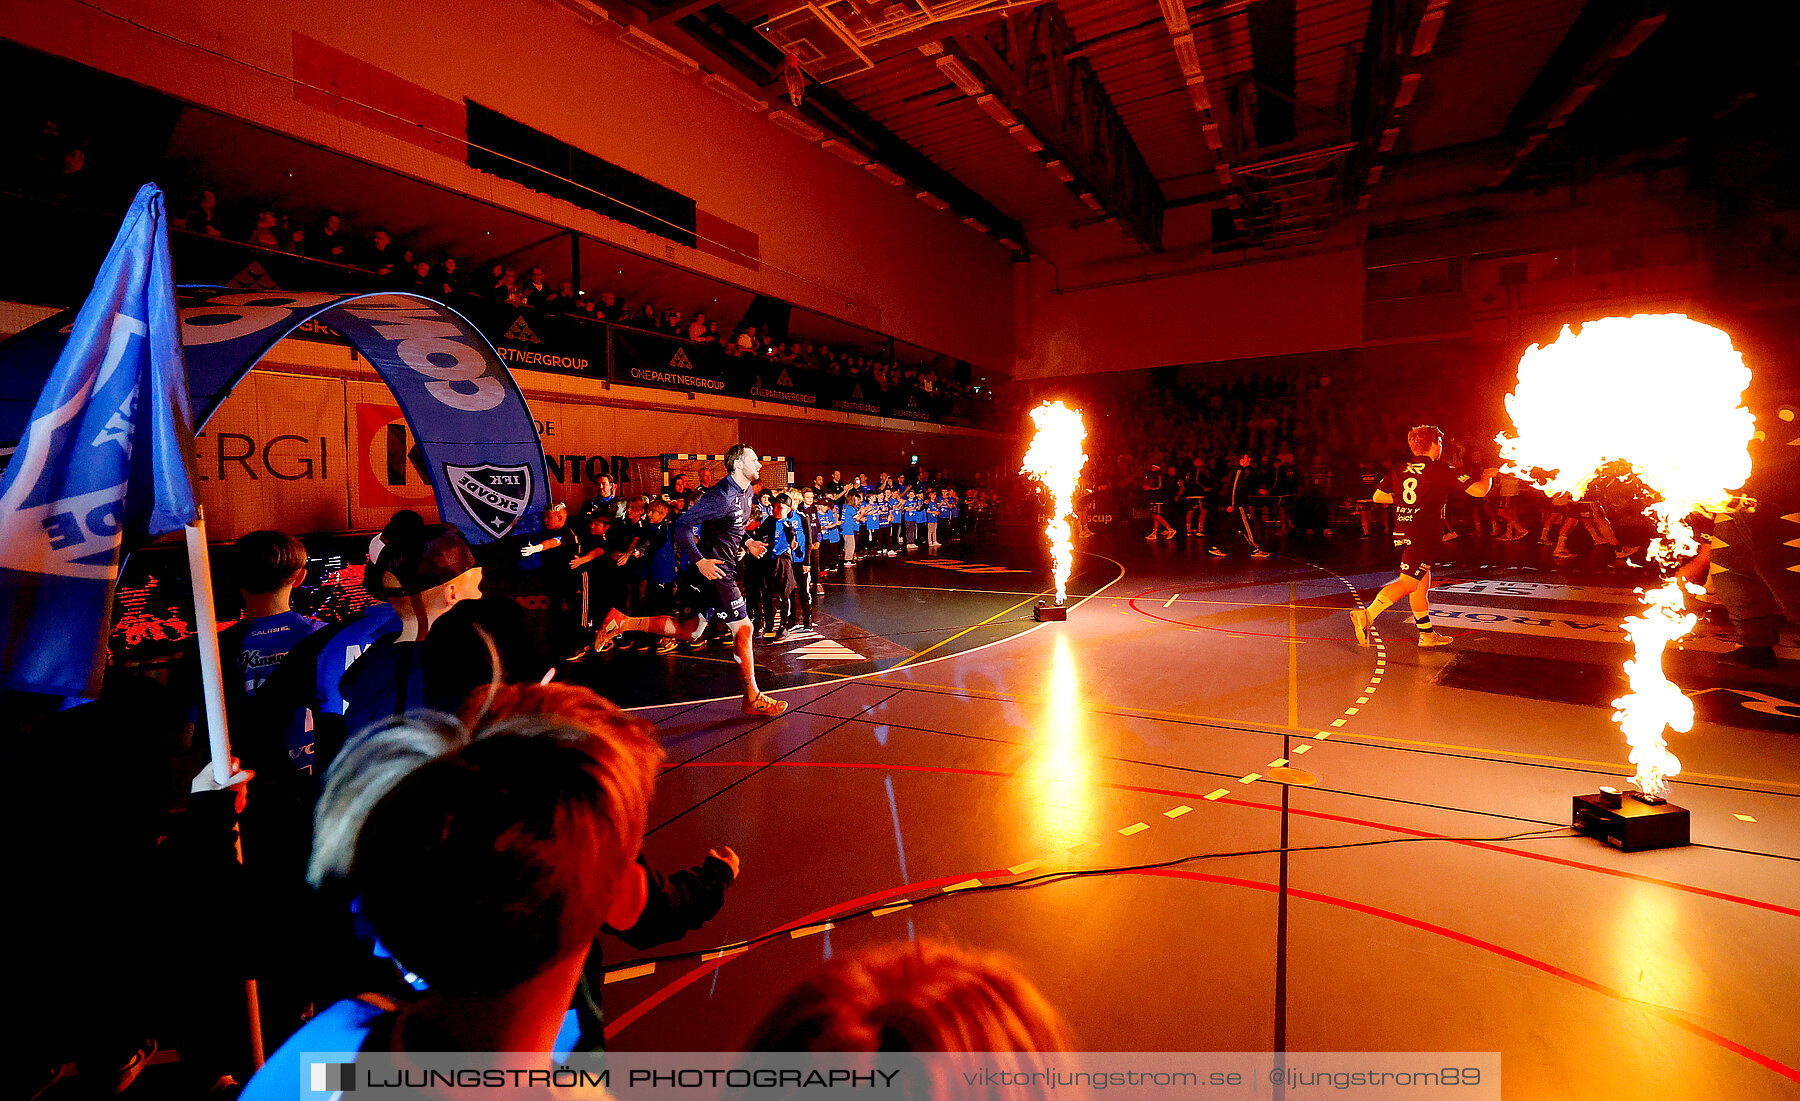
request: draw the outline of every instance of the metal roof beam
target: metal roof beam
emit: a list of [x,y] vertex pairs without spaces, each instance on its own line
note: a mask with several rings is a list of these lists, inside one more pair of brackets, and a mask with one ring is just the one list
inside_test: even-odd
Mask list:
[[[790,110],[863,151],[867,156],[943,201],[961,218],[976,220],[1000,240],[1018,243],[1023,251],[1029,248],[1022,225],[851,103],[848,99],[828,86],[809,82],[802,105]],[[678,29],[760,88],[778,84],[777,72],[784,58],[781,50],[716,3],[675,23]]]
[[[1047,147],[1039,156],[1047,162],[1058,161],[1071,178],[1065,181],[1085,204],[1113,218],[1146,250],[1161,251],[1165,199],[1147,164],[1089,62],[1078,54],[1078,44],[1055,3],[1046,3],[1028,11],[1010,12],[978,33],[964,33],[945,40],[946,54],[979,82],[981,107],[998,120],[1011,114]],[[974,84],[961,90],[972,94]]]
[[1616,73],[1626,59],[1665,22],[1671,5],[1669,0],[1639,0],[1617,5],[1589,5],[1576,20],[1565,39],[1514,109],[1513,129],[1524,131],[1506,164],[1499,168],[1489,186],[1504,187],[1588,99]]

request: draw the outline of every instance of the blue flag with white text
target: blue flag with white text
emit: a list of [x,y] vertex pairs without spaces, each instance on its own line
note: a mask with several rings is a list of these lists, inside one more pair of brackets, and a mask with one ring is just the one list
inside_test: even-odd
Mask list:
[[152,536],[179,529],[199,515],[190,466],[193,447],[189,400],[177,318],[164,196],[153,184],[140,188],[50,375],[0,482],[0,681],[6,688],[73,696],[97,696],[104,671],[111,606],[124,553]]

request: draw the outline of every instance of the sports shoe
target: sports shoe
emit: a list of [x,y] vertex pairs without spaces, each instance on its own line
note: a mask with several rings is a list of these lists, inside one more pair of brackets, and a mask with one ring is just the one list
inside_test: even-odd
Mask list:
[[1358,644],[1365,647],[1369,646],[1369,631],[1371,620],[1368,611],[1364,609],[1352,609],[1349,614]]
[[1433,630],[1433,631],[1421,633],[1418,638],[1418,646],[1425,648],[1430,648],[1450,645],[1453,639],[1449,635]]
[[655,645],[655,653],[660,655],[674,652],[678,647],[678,643],[676,639],[672,638],[663,638]]
[[1578,557],[1577,552],[1569,550],[1566,546],[1559,543],[1553,551],[1553,557],[1560,558],[1571,558]]
[[1171,540],[1176,537],[1176,533],[1171,527],[1170,529],[1166,529],[1161,532],[1161,538],[1167,540]]
[[1145,536],[1145,541],[1155,542],[1157,538],[1157,533],[1154,531]]
[[596,633],[592,646],[593,652],[600,652],[611,649],[617,637],[624,629],[627,617],[615,608],[607,613]]
[[1218,547],[1209,548],[1209,554],[1215,557],[1227,557],[1227,552]]
[[782,714],[788,709],[788,704],[784,701],[778,700],[766,694],[759,693],[754,699],[746,702],[743,707],[743,713],[751,716],[773,718]]
[[1270,553],[1264,550],[1258,549],[1252,552],[1251,557],[1254,559],[1261,559],[1271,557]]

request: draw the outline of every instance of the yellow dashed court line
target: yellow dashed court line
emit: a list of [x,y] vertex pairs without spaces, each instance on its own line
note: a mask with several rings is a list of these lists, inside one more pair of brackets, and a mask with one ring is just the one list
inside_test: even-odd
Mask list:
[[1192,811],[1192,807],[1188,805],[1180,805],[1167,811],[1163,812],[1165,817],[1172,819],[1178,818]]
[[1344,714],[1347,716],[1353,716],[1359,713],[1360,708],[1352,706],[1344,709]]
[[1262,774],[1253,772],[1239,778],[1239,783],[1247,785],[1255,782],[1262,778]]
[[1211,801],[1221,798],[1229,793],[1229,789],[1223,788],[1219,788],[1202,797],[1206,800]]
[[878,917],[909,908],[913,905],[909,900],[895,905],[879,908],[873,911],[871,917]]
[[833,923],[827,922],[792,930],[789,935],[791,939],[797,939],[831,930],[835,927]]
[[1009,874],[1015,876],[1022,875],[1026,873],[1046,866],[1044,862],[1040,860],[1033,860],[1014,866],[1007,869]]
[[950,893],[975,887],[981,886],[981,880],[976,878],[949,885],[943,888],[943,893]]
[[705,962],[731,955],[739,954],[749,950],[749,945],[743,941],[733,945],[726,946],[718,950],[704,953],[701,958]]
[[1367,704],[1369,701],[1369,697],[1366,695],[1358,698],[1356,702],[1359,705]]
[[645,976],[653,974],[657,965],[652,962],[633,967],[625,968],[605,973],[603,980],[603,985]]
[[1288,758],[1279,758],[1270,762],[1266,767],[1273,769],[1285,767],[1289,764]]
[[1314,740],[1322,741],[1328,739],[1331,735],[1331,731],[1321,731],[1314,736]]
[[1313,747],[1309,744],[1300,744],[1291,751],[1296,755],[1308,752],[1310,752]]
[[1335,727],[1342,727],[1347,723],[1347,719],[1341,718],[1332,721],[1331,725]]
[[1129,826],[1122,828],[1117,831],[1121,836],[1130,836],[1148,829],[1149,825],[1143,822],[1138,822]]
[[1753,816],[1739,813],[1734,815],[1735,818],[1741,821],[1749,823],[1754,823],[1758,820]]

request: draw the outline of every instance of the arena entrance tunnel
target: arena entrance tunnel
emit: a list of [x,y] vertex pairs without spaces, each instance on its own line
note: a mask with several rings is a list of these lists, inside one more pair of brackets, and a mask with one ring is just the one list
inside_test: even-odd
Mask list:
[[[550,499],[545,458],[530,410],[512,374],[489,341],[458,312],[432,298],[401,292],[359,293],[261,291],[221,287],[182,287],[177,290],[177,309],[196,431],[203,427],[233,389],[278,342],[310,325],[322,325],[343,338],[372,365],[392,392],[417,442],[415,461],[430,482],[441,520],[458,528],[474,545],[538,530]],[[18,441],[24,432],[37,397],[65,344],[78,309],[68,309],[30,327],[0,345],[0,376],[6,383],[0,402],[0,439]]]

